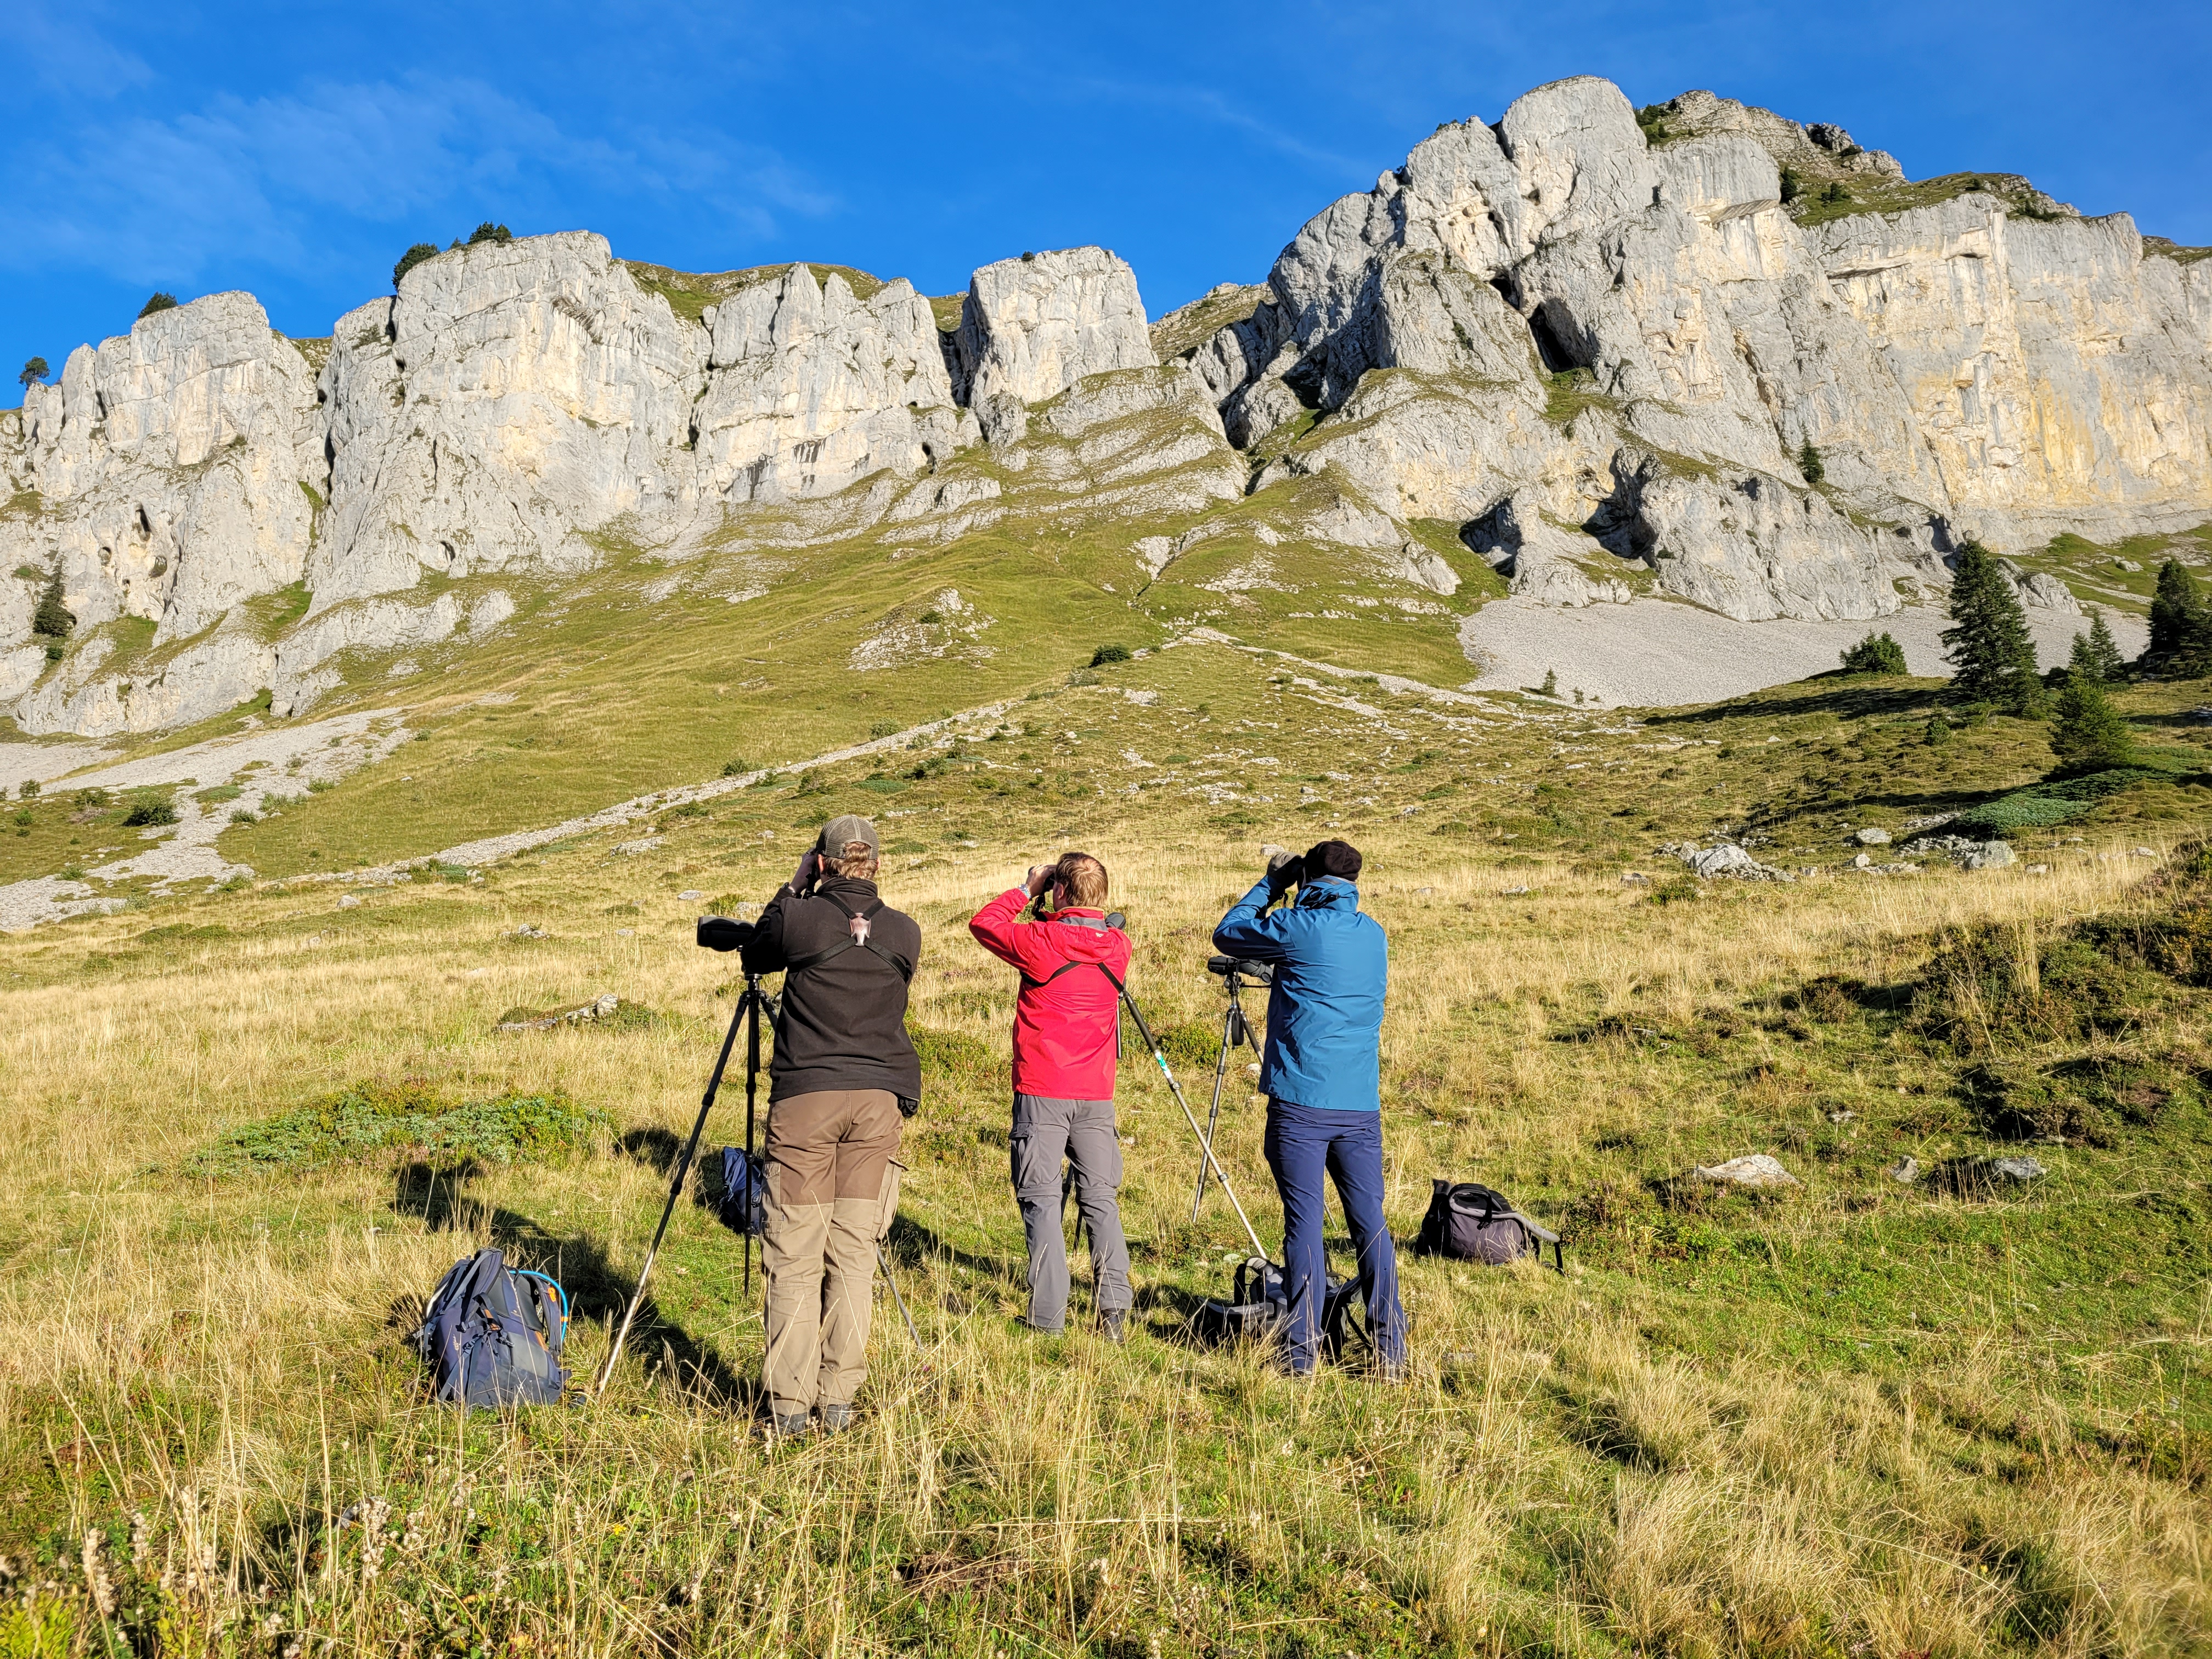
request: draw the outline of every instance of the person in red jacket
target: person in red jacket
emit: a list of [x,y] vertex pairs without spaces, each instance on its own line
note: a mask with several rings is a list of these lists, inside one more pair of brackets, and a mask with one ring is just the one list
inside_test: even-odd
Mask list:
[[[1058,1334],[1064,1325],[1070,1278],[1060,1223],[1064,1206],[1062,1158],[1072,1164],[1081,1220],[1090,1237],[1097,1304],[1108,1340],[1123,1341],[1132,1299],[1127,1252],[1117,1207],[1123,1163],[1114,1112],[1119,997],[1132,954],[1128,939],[1104,920],[1109,874],[1099,859],[1070,852],[1053,864],[1032,866],[1024,884],[1010,889],[976,914],[969,926],[979,944],[1022,974],[1013,1030],[1012,1176],[1027,1236],[1030,1328]],[[1017,920],[1024,907],[1049,892],[1053,908],[1034,922]]]

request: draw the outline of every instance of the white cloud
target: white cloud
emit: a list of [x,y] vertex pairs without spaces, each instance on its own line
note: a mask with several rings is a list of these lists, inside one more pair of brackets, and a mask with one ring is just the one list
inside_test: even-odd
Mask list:
[[109,44],[99,35],[82,6],[64,9],[36,0],[13,0],[0,10],[0,41],[9,47],[17,67],[15,82],[34,80],[44,90],[71,98],[109,97],[152,79],[151,71],[141,58]]
[[818,216],[835,206],[773,151],[708,136],[688,141],[647,134],[629,143],[572,133],[539,110],[472,79],[315,83],[283,95],[248,100],[224,94],[180,116],[86,121],[73,131],[19,144],[6,162],[10,184],[0,203],[0,263],[26,268],[82,265],[129,281],[191,283],[210,269],[270,268],[299,274],[322,269],[370,226],[423,234],[462,233],[480,216],[556,221],[532,228],[565,228],[572,200],[611,191],[707,204],[766,235],[781,214]]

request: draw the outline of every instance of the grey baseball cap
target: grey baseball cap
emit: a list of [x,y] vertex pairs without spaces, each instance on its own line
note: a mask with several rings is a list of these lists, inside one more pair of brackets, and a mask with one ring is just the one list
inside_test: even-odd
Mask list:
[[870,854],[879,854],[880,847],[876,830],[871,823],[857,815],[847,814],[833,818],[825,825],[817,841],[817,850],[830,857],[848,857],[848,849],[854,843],[864,843]]

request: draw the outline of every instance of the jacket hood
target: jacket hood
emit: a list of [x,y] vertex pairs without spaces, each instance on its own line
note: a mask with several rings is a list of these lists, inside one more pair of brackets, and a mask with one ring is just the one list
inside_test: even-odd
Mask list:
[[1081,915],[1095,922],[1103,920],[1103,911],[1071,908],[1055,912],[1042,924],[1051,927],[1054,945],[1070,960],[1079,962],[1113,962],[1126,947],[1125,938],[1116,930],[1099,926],[1086,926],[1060,919]]
[[1340,878],[1324,876],[1310,878],[1302,884],[1297,906],[1301,908],[1358,909],[1358,892],[1355,884]]

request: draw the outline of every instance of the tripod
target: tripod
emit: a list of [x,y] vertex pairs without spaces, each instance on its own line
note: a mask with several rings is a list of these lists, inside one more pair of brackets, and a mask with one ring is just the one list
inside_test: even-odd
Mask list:
[[1191,1221],[1196,1223],[1206,1193],[1211,1149],[1217,1131],[1226,1073],[1233,1048],[1241,1044],[1258,1048],[1241,1003],[1241,991],[1246,985],[1262,986],[1272,984],[1272,970],[1267,964],[1216,957],[1209,965],[1223,974],[1229,1002],[1224,1011],[1222,1042],[1214,1078],[1211,1108],[1202,1142],[1202,1156],[1194,1192]]
[[1253,1246],[1255,1255],[1266,1259],[1267,1253],[1235,1194],[1213,1152],[1209,1138],[1200,1132],[1198,1121],[1172,1073],[1158,1043],[1126,985],[1117,982],[1117,990],[1133,1020],[1142,1039],[1195,1135],[1200,1137],[1204,1168],[1210,1170],[1231,1204]]
[[[667,1200],[621,1324],[592,1393],[597,1399],[610,1381],[645,1292],[653,1263],[692,1164],[709,1114],[716,1098],[741,1023],[747,1026],[747,1182],[756,1179],[753,1157],[759,1048],[759,1019],[763,1008],[774,1018],[774,1000],[761,988],[761,975],[750,973],[705,1091],[695,1127],[673,1172]],[[750,1224],[745,1232],[745,1285],[749,1293],[751,1268],[752,1237]]]

